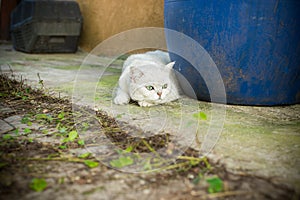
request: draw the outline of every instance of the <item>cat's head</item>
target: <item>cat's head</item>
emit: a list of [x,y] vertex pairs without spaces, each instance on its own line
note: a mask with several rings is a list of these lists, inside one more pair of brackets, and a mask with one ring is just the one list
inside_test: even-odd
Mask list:
[[136,67],[131,65],[130,72],[130,95],[133,100],[138,101],[145,101],[149,102],[158,103],[163,102],[168,95],[172,92],[173,85],[172,81],[173,71],[173,66],[175,63],[175,61],[164,66],[156,65],[147,65]]

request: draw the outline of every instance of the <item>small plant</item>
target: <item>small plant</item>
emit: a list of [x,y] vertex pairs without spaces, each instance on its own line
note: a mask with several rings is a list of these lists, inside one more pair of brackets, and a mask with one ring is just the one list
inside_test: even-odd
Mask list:
[[90,126],[89,123],[85,122],[82,123],[83,128],[83,132],[84,131],[88,130]]
[[63,120],[65,117],[65,113],[63,111],[59,113],[57,117],[58,119]]
[[149,158],[149,160],[148,158],[144,164],[143,169],[146,170],[152,170],[151,158]]
[[40,192],[46,189],[47,185],[47,183],[45,179],[35,178],[33,178],[30,184],[30,188],[35,191],[38,192]]
[[17,97],[22,99],[23,100],[28,100],[29,96],[28,98],[28,95],[23,92],[22,92],[18,91],[20,92],[16,92],[13,94]]
[[41,87],[41,89],[42,89],[46,88],[44,86],[44,82],[41,78],[39,73],[37,73],[38,79],[39,79],[38,83]]
[[128,146],[125,150],[126,153],[129,153],[133,151],[134,147],[132,146]]
[[30,143],[32,143],[34,141],[33,138],[29,138],[26,140]]
[[1,137],[5,140],[10,140],[14,138],[9,134],[5,134]]
[[84,146],[85,143],[84,140],[80,139],[80,141],[79,139],[77,143],[79,144],[77,145]]
[[28,134],[32,132],[31,129],[27,128],[25,128],[24,131],[25,134]]
[[69,142],[73,142],[78,136],[78,135],[77,131],[72,131],[70,132],[69,133],[67,138],[66,136],[65,140],[64,138],[62,142],[64,143]]
[[61,145],[57,148],[62,149],[67,149],[67,146],[65,145]]
[[84,159],[89,157],[90,155],[91,157],[91,153],[88,152],[86,153],[81,154],[77,157]]
[[91,160],[85,160],[84,163],[86,165],[90,168],[94,168],[99,166],[99,163]]
[[197,112],[199,113],[194,113],[193,116],[194,118],[202,120],[207,120],[207,115],[203,112]]
[[217,193],[223,191],[223,181],[218,177],[214,177],[206,179],[206,181],[209,185],[208,190],[209,193]]
[[19,135],[19,128],[16,128],[14,131],[15,134],[18,135]]
[[67,132],[67,128],[65,127],[57,127],[57,128],[59,132],[59,133],[64,134]]
[[129,156],[122,156],[117,159],[110,161],[110,165],[113,167],[118,168],[122,168],[126,166],[132,165],[134,163],[133,159]]
[[51,123],[53,120],[52,116],[48,114],[36,114],[35,117],[36,120],[41,121],[41,120],[45,121],[49,123]]
[[31,119],[29,115],[25,115],[21,120],[22,125],[23,124],[26,124],[30,126],[32,125]]

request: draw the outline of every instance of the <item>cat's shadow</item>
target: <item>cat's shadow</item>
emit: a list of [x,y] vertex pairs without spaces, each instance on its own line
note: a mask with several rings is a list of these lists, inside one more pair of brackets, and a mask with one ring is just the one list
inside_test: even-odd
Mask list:
[[131,99],[129,102],[130,105],[134,105],[139,106],[138,102]]

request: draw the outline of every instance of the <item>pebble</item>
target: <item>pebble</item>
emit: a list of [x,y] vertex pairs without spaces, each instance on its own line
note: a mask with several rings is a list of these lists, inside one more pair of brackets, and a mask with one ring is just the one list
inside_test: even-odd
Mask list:
[[151,178],[150,181],[152,182],[156,182],[156,178]]
[[144,180],[140,180],[140,184],[143,185],[147,184],[146,183],[146,181]]
[[45,109],[42,111],[44,114],[49,112],[49,110],[47,109]]
[[151,190],[150,189],[146,189],[142,191],[144,192],[142,193],[146,194],[150,194]]
[[194,175],[192,174],[188,174],[188,178],[190,179],[194,179]]

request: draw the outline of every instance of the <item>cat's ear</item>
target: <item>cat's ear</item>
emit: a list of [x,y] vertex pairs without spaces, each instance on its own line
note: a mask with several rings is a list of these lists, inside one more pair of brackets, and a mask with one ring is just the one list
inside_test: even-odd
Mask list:
[[130,79],[134,82],[135,82],[143,76],[144,74],[141,70],[134,66],[131,66],[130,69]]
[[166,65],[167,68],[172,69],[175,63],[175,61],[173,62],[171,62]]

